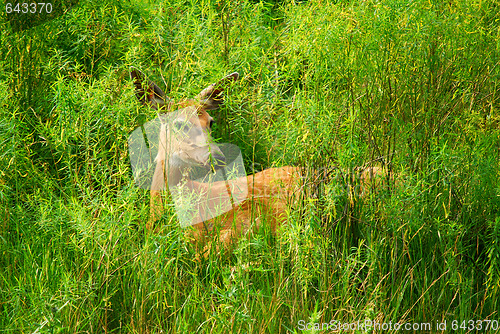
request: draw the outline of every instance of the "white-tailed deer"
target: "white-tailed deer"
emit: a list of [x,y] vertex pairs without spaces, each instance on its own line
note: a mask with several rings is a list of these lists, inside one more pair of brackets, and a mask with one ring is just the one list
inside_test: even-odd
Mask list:
[[[170,121],[173,125],[167,128],[165,119],[161,121],[158,139],[158,152],[154,160],[155,168],[151,183],[150,218],[145,228],[151,231],[155,222],[163,215],[164,207],[161,192],[174,185],[181,183],[190,189],[209,197],[213,194],[232,192],[227,182],[221,181],[213,183],[209,187],[205,184],[187,179],[186,171],[195,166],[202,166],[216,170],[225,166],[226,158],[219,148],[210,138],[213,120],[207,111],[217,109],[223,102],[223,94],[224,87],[239,78],[239,74],[235,72],[202,90],[194,99],[188,99],[175,103],[168,99],[163,91],[154,83],[146,80],[142,73],[134,69],[130,74],[135,86],[137,99],[161,113],[160,118],[166,115],[174,115]],[[234,239],[252,229],[258,228],[265,220],[272,231],[287,220],[287,210],[297,197],[304,185],[302,181],[302,169],[297,167],[282,167],[268,169],[258,173],[233,180],[233,184],[245,186],[244,196],[235,202],[231,201],[232,206],[217,217],[204,221],[198,221],[186,232],[191,241],[202,245],[206,244],[207,237],[211,238],[214,233],[219,233],[219,241],[224,246],[229,246]],[[370,186],[378,186],[385,174],[380,167],[369,167],[358,172],[359,176],[362,196]],[[190,135],[174,136],[175,130]],[[322,178],[322,173],[314,172],[317,178]]]
[[[134,69],[130,74],[135,86],[137,98],[144,104],[162,113],[175,113],[175,119],[171,121],[174,129],[185,129],[189,136],[174,136],[171,129],[162,123],[159,133],[158,153],[155,158],[156,167],[151,183],[150,218],[146,226],[146,230],[153,230],[153,225],[163,215],[164,207],[161,192],[178,183],[188,175],[184,172],[193,166],[202,166],[215,169],[223,167],[225,163],[225,157],[217,145],[213,143],[210,136],[213,120],[207,111],[217,109],[223,101],[222,93],[225,86],[238,79],[239,74],[235,72],[202,90],[194,99],[187,99],[177,103],[168,100],[164,92],[154,83],[146,80],[142,73]],[[215,218],[195,224],[186,232],[192,241],[204,243],[206,237],[211,236],[212,232],[220,233],[219,240],[224,246],[228,246],[234,238],[260,225],[265,219],[273,231],[286,220],[286,209],[291,199],[300,187],[300,169],[296,167],[273,168],[235,180],[235,184],[244,184],[246,198],[242,198],[226,212]],[[228,182],[214,182],[209,189],[204,184],[188,180],[183,180],[189,188],[199,190],[200,193],[223,193],[228,191]]]

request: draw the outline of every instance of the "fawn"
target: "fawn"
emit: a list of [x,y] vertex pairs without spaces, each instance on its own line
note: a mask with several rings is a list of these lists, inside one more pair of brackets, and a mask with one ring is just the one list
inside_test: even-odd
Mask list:
[[[188,169],[194,166],[202,166],[216,170],[225,166],[226,159],[219,147],[211,139],[211,131],[214,120],[207,112],[216,109],[223,103],[223,88],[238,79],[240,75],[235,72],[202,90],[194,99],[186,99],[176,103],[169,100],[164,93],[155,83],[148,81],[140,71],[132,69],[130,75],[135,87],[136,95],[140,102],[156,110],[162,115],[168,115],[174,112],[173,127],[167,127],[164,123],[160,126],[158,152],[154,160],[155,168],[150,188],[150,218],[146,226],[146,230],[152,230],[154,223],[162,216],[164,209],[161,192],[165,189],[182,182],[190,188],[201,193],[222,193],[229,191],[227,182],[220,181],[212,184],[209,190],[204,184],[186,179]],[[239,194],[239,199],[225,212],[219,216],[205,221],[198,222],[186,232],[191,241],[203,245],[214,232],[219,233],[220,243],[227,248],[233,240],[248,231],[259,227],[262,221],[267,221],[272,231],[286,221],[286,211],[294,197],[301,189],[301,170],[297,167],[281,167],[271,168],[255,174],[241,177],[232,182],[237,185],[244,185],[245,191]],[[176,137],[171,133],[176,129],[184,129],[192,135]]]

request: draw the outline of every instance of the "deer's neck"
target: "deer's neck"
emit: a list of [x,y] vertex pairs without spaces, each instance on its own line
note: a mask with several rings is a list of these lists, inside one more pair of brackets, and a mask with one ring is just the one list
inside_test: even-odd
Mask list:
[[179,160],[179,158],[174,155],[173,155],[169,157],[167,174],[168,180],[167,180],[169,188],[170,187],[178,185],[186,173],[188,168],[182,164]]
[[[167,188],[169,187],[176,186],[181,180],[185,169],[181,160],[174,152],[176,147],[175,143],[172,142],[169,132],[165,123],[162,122],[160,130],[160,141],[157,155],[155,159],[157,165],[157,169],[161,168],[154,173],[159,175],[163,174],[161,180]],[[157,183],[159,179],[155,178],[153,182],[153,187],[158,187]]]

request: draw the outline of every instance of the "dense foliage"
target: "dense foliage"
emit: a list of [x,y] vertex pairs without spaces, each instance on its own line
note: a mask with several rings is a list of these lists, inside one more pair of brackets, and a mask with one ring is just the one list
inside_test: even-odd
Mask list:
[[[0,39],[0,318],[0,332],[75,333],[254,333],[303,332],[300,324],[361,321],[431,323],[437,333],[436,322],[472,320],[500,320],[500,5],[494,0],[421,0],[283,1],[162,1],[83,1],[64,14],[24,31],[1,22]],[[190,97],[225,74],[238,70],[242,77],[226,94],[226,105],[211,114],[218,121],[213,133],[222,141],[239,145],[249,171],[288,164],[353,171],[359,166],[385,166],[396,178],[364,199],[355,196],[339,178],[309,184],[300,205],[291,208],[287,227],[275,237],[264,231],[240,242],[233,253],[214,254],[199,263],[170,209],[156,234],[143,230],[149,214],[148,192],[133,185],[126,141],[130,131],[157,115],[137,103],[128,75],[130,66],[138,67],[165,88],[172,99]]]

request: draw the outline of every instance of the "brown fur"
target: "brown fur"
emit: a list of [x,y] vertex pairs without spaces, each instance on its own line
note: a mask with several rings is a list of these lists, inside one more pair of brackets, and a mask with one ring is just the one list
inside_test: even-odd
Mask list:
[[[251,229],[259,227],[261,221],[265,220],[269,222],[271,230],[275,231],[277,227],[286,221],[286,210],[291,199],[300,187],[300,169],[295,167],[281,167],[268,169],[258,173],[241,178],[238,182],[246,182],[248,189],[248,196],[246,200],[221,216],[195,225],[187,230],[186,234],[189,240],[200,245],[204,245],[208,238],[212,238],[214,232],[219,233],[220,243],[227,248],[234,240]],[[136,88],[136,95],[141,102],[161,112],[166,112],[191,107],[196,107],[199,124],[209,134],[212,118],[206,110],[216,109],[222,102],[223,85],[237,78],[239,74],[233,73],[216,84],[211,85],[206,88],[194,99],[187,99],[175,104],[167,100],[162,90],[155,84],[151,82],[146,82],[143,74],[135,69],[130,73]],[[158,161],[151,189],[150,207],[151,211],[150,218],[145,228],[151,231],[156,221],[161,218],[164,211],[164,207],[161,194],[163,187],[157,183],[161,180],[167,180],[163,176],[166,161]],[[219,192],[227,187],[226,182],[218,182],[211,185],[210,191]],[[200,191],[208,191],[205,185],[190,180],[188,186],[192,188],[200,188]]]
[[[246,182],[248,189],[248,196],[245,201],[238,205],[234,205],[232,210],[220,216],[193,226],[186,231],[186,235],[189,240],[201,247],[205,256],[210,248],[203,246],[217,233],[221,245],[228,248],[233,241],[247,232],[259,227],[262,221],[267,221],[271,230],[275,232],[278,227],[287,221],[287,210],[301,192],[303,186],[301,169],[297,167],[289,167],[273,168],[238,179],[238,182]],[[222,103],[222,93],[224,84],[238,79],[237,72],[229,75],[217,83],[207,87],[194,99],[187,99],[175,104],[168,100],[162,90],[154,83],[145,81],[143,73],[133,69],[131,76],[134,82],[138,99],[143,103],[161,112],[166,112],[191,107],[196,107],[199,124],[207,134],[211,132],[211,124],[213,120],[207,111],[215,109]],[[158,160],[151,187],[150,218],[146,226],[147,230],[152,231],[155,222],[160,219],[164,211],[164,207],[161,193],[164,188],[168,189],[167,179],[164,174],[166,162]],[[363,192],[367,189],[378,186],[383,180],[385,173],[383,169],[378,167],[370,167],[359,172],[360,182]],[[192,189],[199,189],[204,192],[211,191],[215,193],[225,191],[227,186],[226,182],[215,182],[209,190],[206,185],[193,181],[188,181],[187,185]]]

